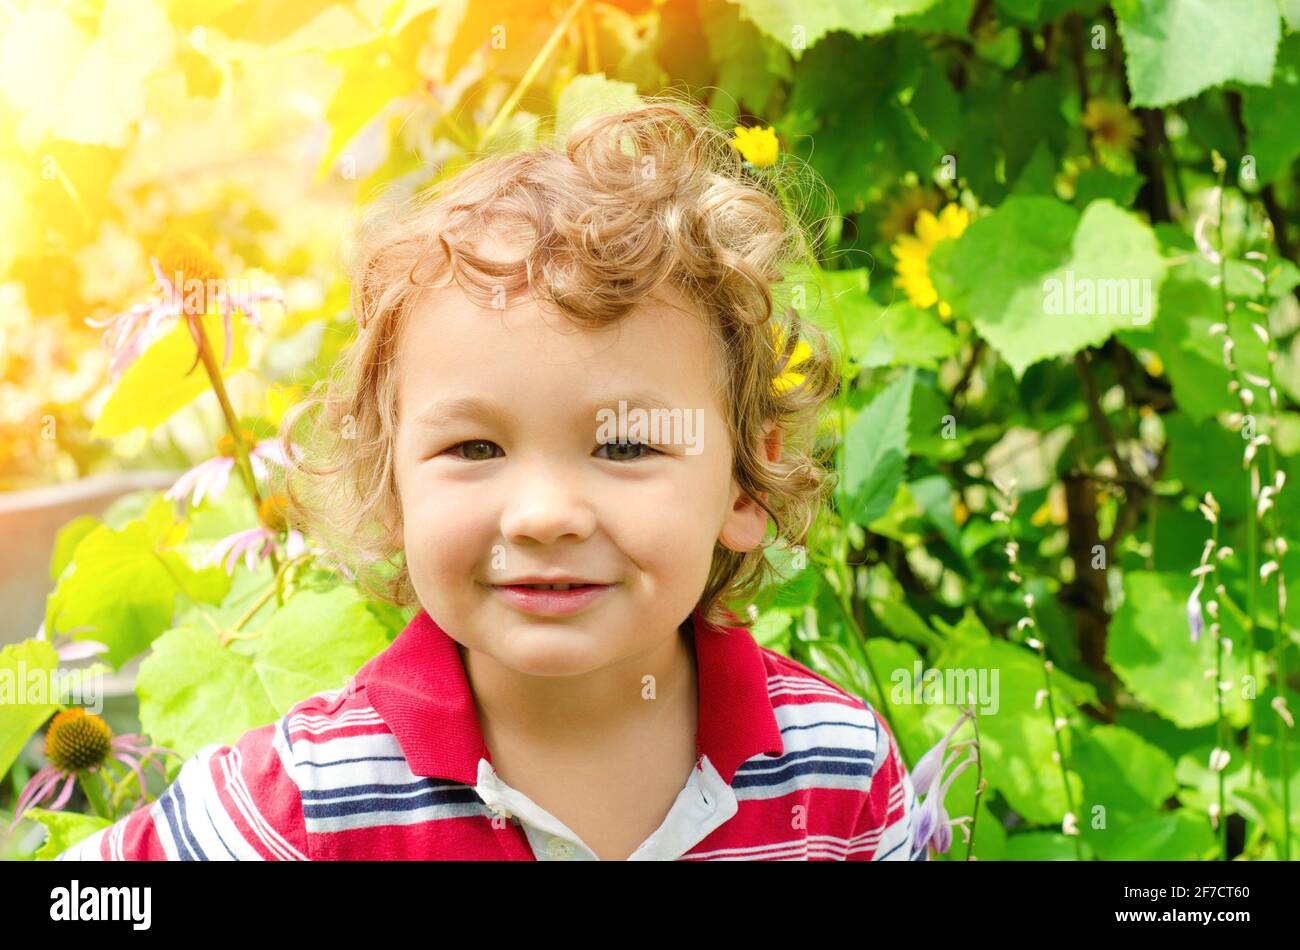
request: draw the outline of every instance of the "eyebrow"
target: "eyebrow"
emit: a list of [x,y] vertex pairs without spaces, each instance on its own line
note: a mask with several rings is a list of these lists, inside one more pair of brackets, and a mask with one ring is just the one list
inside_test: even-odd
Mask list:
[[[478,396],[458,396],[438,401],[427,407],[414,418],[414,423],[425,428],[462,420],[483,420],[501,422],[508,420],[510,414],[506,406],[491,399]],[[619,402],[624,401],[629,411],[635,408],[666,411],[690,411],[690,407],[675,405],[661,394],[651,391],[642,391],[598,398],[586,408],[585,415],[594,420],[598,409],[606,409],[617,413]]]

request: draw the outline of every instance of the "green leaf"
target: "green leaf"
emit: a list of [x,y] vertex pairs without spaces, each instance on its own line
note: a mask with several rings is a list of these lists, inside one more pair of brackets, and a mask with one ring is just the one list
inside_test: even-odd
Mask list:
[[1080,828],[1101,859],[1112,861],[1189,861],[1208,860],[1216,856],[1217,844],[1208,822],[1203,817],[1185,810],[1134,820],[1118,820],[1104,831],[1091,829],[1087,822],[1080,820]]
[[1103,805],[1108,815],[1125,814],[1146,815],[1159,809],[1177,790],[1174,762],[1163,750],[1130,731],[1118,726],[1098,725],[1081,735],[1072,765],[1083,776],[1084,788],[1081,822],[1088,819],[1092,805]]
[[49,642],[32,639],[27,639],[0,649],[0,708],[4,708],[0,720],[0,779],[6,774],[32,736],[59,707],[58,702],[29,702],[28,700],[50,699],[49,695],[43,696],[28,684],[33,673],[37,674],[44,686],[40,692],[46,692],[50,684],[47,676],[56,670],[58,662],[57,654]]
[[1136,217],[1108,201],[1093,202],[1080,217],[1065,203],[1045,197],[1011,197],[992,215],[976,221],[950,247],[938,246],[930,262],[938,291],[958,313],[968,313],[982,336],[999,351],[1019,379],[1030,365],[1050,357],[1071,355],[1086,347],[1102,344],[1117,329],[1149,323],[1157,315],[1157,290],[1165,272],[1153,232]]
[[[839,31],[826,37],[797,62],[786,115],[774,123],[795,155],[814,164],[821,177],[833,190],[842,213],[860,211],[883,198],[887,184],[910,172],[929,179],[945,154],[956,151],[951,141],[960,112],[956,94],[945,74],[940,71],[925,44],[914,33],[891,34],[872,40],[858,39]],[[822,198],[817,188],[808,189],[808,202],[813,205]],[[860,63],[862,68],[845,71],[845,62]],[[809,207],[810,217],[824,213],[821,207]],[[841,134],[846,127],[856,129],[853,135]]]
[[67,811],[51,811],[39,807],[26,810],[23,817],[41,824],[46,830],[47,834],[43,843],[33,855],[36,860],[52,860],[69,848],[105,827],[112,825],[110,820],[99,816]]
[[778,610],[770,610],[761,614],[749,629],[756,642],[763,647],[788,654],[792,620],[788,613]]
[[1268,183],[1282,178],[1300,154],[1300,135],[1295,134],[1300,125],[1300,35],[1289,35],[1283,41],[1279,50],[1275,73],[1270,87],[1253,87],[1245,90],[1243,116],[1248,133],[1249,151],[1255,162],[1254,175],[1259,182]]
[[943,33],[966,38],[970,36],[968,27],[976,0],[937,0],[934,6],[918,14],[912,14],[897,18],[895,22],[895,29],[907,29],[925,32]]
[[[1246,515],[1249,495],[1249,477],[1242,465],[1243,454],[1247,444],[1240,436],[1211,418],[1195,423],[1185,413],[1172,413],[1163,417],[1168,447],[1164,477],[1181,481],[1189,494],[1198,498],[1211,491],[1220,505],[1225,519],[1235,520]],[[1203,534],[1201,545],[1209,534]]]
[[873,0],[869,4],[857,0],[735,0],[743,17],[753,22],[765,33],[785,46],[797,60],[807,49],[828,33],[842,31],[858,36],[882,33],[890,30],[896,17],[920,13],[933,6],[937,0]]
[[919,615],[903,602],[891,599],[873,597],[869,599],[869,606],[880,622],[895,636],[917,644],[931,650],[939,648],[942,644],[942,640]]
[[1279,10],[1276,0],[1117,0],[1113,4],[1123,45],[1133,106],[1160,107],[1195,96],[1203,90],[1233,80],[1256,85],[1267,85],[1271,79],[1280,32]]
[[142,729],[156,741],[186,758],[208,742],[230,743],[250,729],[267,724],[286,712],[294,703],[316,692],[341,687],[349,676],[390,643],[381,624],[375,619],[356,590],[339,586],[326,593],[301,591],[270,619],[258,637],[223,648],[213,631],[193,626],[176,627],[156,639],[151,655],[141,663],[137,684]]
[[914,373],[908,370],[883,389],[858,416],[846,434],[842,458],[844,491],[848,500],[846,517],[865,527],[887,512],[903,479],[907,455],[907,441]]
[[[1035,704],[1035,696],[1045,686],[1042,660],[1026,648],[1001,640],[990,640],[984,643],[961,642],[930,663],[941,672],[947,670],[973,671],[977,688],[981,673],[997,707],[993,710],[979,709],[979,725],[986,778],[1027,821],[1059,825],[1067,809],[1061,770],[1051,762],[1057,736],[1045,704]],[[1053,697],[1057,716],[1068,716],[1079,702],[1095,701],[1095,690],[1057,669],[1052,673]],[[1071,729],[1061,733],[1068,761],[1072,761]],[[1071,784],[1076,804],[1080,799],[1079,776],[1071,770]]]
[[782,46],[758,30],[752,23],[740,19],[738,7],[730,3],[708,3],[700,5],[699,14],[708,43],[711,59],[717,70],[716,85],[725,98],[733,98],[757,115],[763,114],[772,96],[783,80],[791,79],[790,56]]
[[1097,200],[1109,200],[1122,207],[1132,206],[1146,176],[1138,174],[1120,174],[1101,165],[1093,165],[1081,172],[1075,186],[1075,196],[1073,202],[1076,207],[1083,208]]
[[[121,435],[142,426],[150,431],[211,387],[211,383],[201,364],[194,367],[195,345],[185,319],[177,319],[167,331],[147,348],[124,372],[115,384],[92,428],[91,437],[105,439]],[[238,314],[231,321],[232,344],[230,361],[222,368],[225,346],[225,331],[221,314],[213,312],[203,317],[204,329],[223,376],[229,376],[246,368],[248,363],[246,320]]]
[[349,47],[332,49],[325,53],[324,60],[339,71],[340,79],[333,98],[326,111],[330,138],[317,170],[317,178],[323,178],[333,167],[348,145],[362,128],[378,116],[395,98],[415,91],[420,79],[417,60],[434,14],[425,12],[406,22],[397,34],[382,33],[375,36],[362,35],[364,41]]
[[110,648],[102,658],[116,669],[149,647],[154,638],[171,626],[177,595],[184,592],[186,596],[205,601],[221,600],[229,581],[211,570],[196,571],[171,546],[183,536],[184,524],[175,521],[174,504],[159,492],[144,516],[117,530],[102,524],[84,537],[47,601],[46,626],[50,636],[82,626],[93,628],[73,635],[75,639],[99,640]]
[[1154,323],[1154,334],[1120,334],[1123,341],[1131,347],[1144,346],[1155,350],[1164,368],[1164,372],[1172,386],[1177,403],[1187,417],[1198,422],[1222,411],[1228,411],[1240,407],[1240,399],[1229,392],[1227,387],[1233,376],[1223,364],[1222,337],[1210,335],[1207,328],[1222,319],[1219,292],[1200,280],[1170,280],[1162,286],[1160,294],[1160,318]]
[[811,603],[820,584],[817,568],[809,556],[807,550],[799,551],[782,545],[772,544],[763,549],[765,558],[776,570],[778,579],[776,583],[773,605],[777,607],[802,607]]
[[50,580],[57,582],[64,570],[71,561],[76,548],[84,538],[102,523],[99,518],[93,515],[81,515],[64,525],[57,533],[50,563]]
[[[1077,853],[1070,837],[1058,832],[1035,831],[1016,834],[1008,838],[1006,845],[1005,860],[1014,861],[1077,861]],[[977,832],[982,831],[980,827]]]
[[957,172],[984,205],[995,205],[1001,202],[1039,149],[1044,145],[1056,156],[1067,154],[1069,129],[1061,109],[1062,100],[1070,94],[1064,76],[1056,72],[1042,72],[1024,81],[995,69],[983,69],[974,72],[961,94],[961,114],[965,117],[956,147],[946,150],[959,156]]
[[[1186,604],[1195,582],[1187,574],[1129,571],[1124,578],[1124,600],[1112,622],[1106,650],[1106,659],[1124,684],[1141,703],[1183,728],[1195,728],[1217,720],[1214,682],[1205,678],[1205,670],[1215,668],[1215,643],[1207,628],[1196,643],[1191,643]],[[1242,648],[1248,641],[1229,610],[1219,612],[1224,635],[1240,646],[1225,657],[1222,680],[1237,686],[1247,671]],[[1249,701],[1243,698],[1239,687],[1223,691],[1224,714],[1239,727],[1249,718]],[[1202,590],[1203,604],[1209,592]]]
[[558,99],[554,135],[556,148],[562,148],[569,134],[582,120],[606,113],[617,112],[636,107],[641,101],[633,83],[609,80],[602,74],[586,74],[574,77],[560,94]]

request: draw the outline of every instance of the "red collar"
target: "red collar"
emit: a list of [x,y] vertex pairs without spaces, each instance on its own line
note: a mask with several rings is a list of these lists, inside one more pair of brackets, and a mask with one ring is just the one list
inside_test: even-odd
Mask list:
[[[367,698],[395,736],[414,774],[442,778],[470,785],[477,783],[479,759],[489,757],[456,642],[421,609],[389,647],[373,660],[364,682]],[[723,780],[730,784],[739,765],[758,754],[781,755],[784,747],[767,688],[767,673],[760,650],[749,631],[742,627],[724,627],[706,622],[698,608],[692,615],[699,682],[699,708],[696,754],[706,755]]]

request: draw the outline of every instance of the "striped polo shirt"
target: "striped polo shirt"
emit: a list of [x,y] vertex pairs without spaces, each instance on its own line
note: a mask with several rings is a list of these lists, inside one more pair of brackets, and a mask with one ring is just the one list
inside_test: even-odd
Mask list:
[[[58,855],[58,860],[595,860],[599,859],[564,823],[500,779],[492,766],[457,643],[422,609],[386,649],[367,662],[341,689],[320,692],[297,703],[278,720],[247,732],[232,745],[208,744],[194,753],[156,801],[146,804]],[[758,645],[745,627],[710,624],[698,609],[691,616],[699,692],[696,764],[660,826],[629,856],[629,860],[928,860],[927,848],[916,846],[917,798],[892,733],[869,704],[789,658]]]

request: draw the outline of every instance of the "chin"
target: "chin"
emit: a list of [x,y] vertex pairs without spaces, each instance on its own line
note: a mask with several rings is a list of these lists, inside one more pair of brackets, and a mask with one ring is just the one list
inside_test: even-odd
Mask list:
[[495,656],[498,661],[520,673],[539,676],[570,676],[588,673],[605,665],[611,660],[581,631],[557,623],[541,624],[524,620],[504,626],[497,642]]

